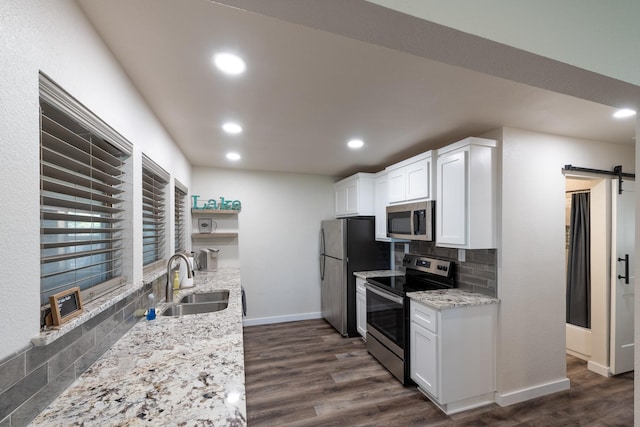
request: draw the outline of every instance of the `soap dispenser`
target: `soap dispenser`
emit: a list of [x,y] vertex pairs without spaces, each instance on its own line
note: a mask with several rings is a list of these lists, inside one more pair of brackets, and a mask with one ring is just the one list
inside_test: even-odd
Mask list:
[[147,321],[148,320],[154,320],[156,317],[156,312],[155,297],[153,293],[153,292],[148,295],[148,308],[146,316]]
[[174,274],[173,283],[173,290],[175,291],[179,290],[180,286],[179,273],[177,269]]

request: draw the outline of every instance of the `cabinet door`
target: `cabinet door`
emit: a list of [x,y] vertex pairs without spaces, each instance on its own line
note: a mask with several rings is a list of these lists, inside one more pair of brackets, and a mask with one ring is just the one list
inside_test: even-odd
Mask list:
[[405,168],[401,167],[396,169],[389,171],[388,176],[388,203],[394,203],[406,201]]
[[427,198],[432,198],[430,191],[430,177],[431,159],[424,159],[406,166],[405,169],[406,196],[406,200],[411,200]]
[[357,214],[359,211],[359,207],[358,180],[352,180],[347,183],[345,189],[345,213],[350,214]]
[[438,373],[437,348],[437,336],[425,328],[411,321],[410,326],[410,344],[410,376],[422,389],[428,392],[437,399],[438,397]]
[[390,241],[387,235],[386,207],[388,203],[388,177],[387,174],[376,177],[375,182],[374,202],[375,206],[375,239],[381,241]]
[[436,160],[438,165],[437,176],[438,187],[436,209],[437,213],[436,224],[437,233],[436,237],[437,243],[463,245],[467,244],[467,222],[468,208],[467,204],[468,156],[468,151],[460,151],[443,155]]

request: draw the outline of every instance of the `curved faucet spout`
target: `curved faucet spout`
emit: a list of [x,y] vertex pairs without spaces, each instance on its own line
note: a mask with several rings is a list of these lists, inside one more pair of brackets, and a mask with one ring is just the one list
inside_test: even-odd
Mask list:
[[171,273],[171,268],[173,261],[177,258],[182,258],[187,265],[187,274],[188,278],[193,278],[191,267],[189,260],[185,254],[177,253],[169,258],[167,265],[167,273],[166,292],[166,296],[165,300],[167,303],[173,301],[173,288],[171,285],[170,275]]

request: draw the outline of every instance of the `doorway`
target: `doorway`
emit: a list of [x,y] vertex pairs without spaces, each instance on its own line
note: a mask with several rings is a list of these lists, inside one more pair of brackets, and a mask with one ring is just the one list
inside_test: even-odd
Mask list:
[[[606,301],[602,304],[601,289],[609,286],[605,278],[596,274],[606,264],[606,258],[598,254],[599,241],[609,239],[606,235],[606,224],[601,224],[596,214],[603,200],[598,195],[598,185],[603,180],[590,178],[568,178],[566,180],[565,207],[565,249],[567,322],[566,323],[566,345],[568,354],[589,361],[592,357],[594,336],[608,327],[606,318],[602,318],[595,313],[606,305]],[[592,246],[595,252],[591,254]]]
[[[566,353],[587,361],[589,370],[607,376],[633,370],[633,287],[622,282],[618,275],[624,276],[625,267],[633,272],[632,259],[626,263],[618,261],[625,258],[621,253],[632,255],[634,242],[635,195],[632,180],[624,185],[630,190],[619,196],[617,190],[617,180],[606,178],[570,176],[566,178],[565,249],[565,265],[567,269],[567,313],[570,314],[570,304],[587,302],[587,316],[567,316],[566,331]],[[588,223],[588,266],[588,276],[585,285],[586,298],[581,298],[580,291],[572,292],[569,286],[577,286],[571,273],[580,263],[570,259],[572,240],[571,220],[577,197],[589,200]],[[583,271],[577,271],[577,282],[584,283]],[[629,276],[629,281],[633,283],[634,278]]]

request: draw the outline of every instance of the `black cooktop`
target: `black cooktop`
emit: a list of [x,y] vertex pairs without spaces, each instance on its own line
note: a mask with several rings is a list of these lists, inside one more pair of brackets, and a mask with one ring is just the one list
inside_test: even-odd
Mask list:
[[401,296],[405,296],[407,292],[431,290],[448,289],[456,287],[454,280],[454,264],[453,262],[423,257],[411,254],[406,254],[403,260],[403,265],[405,268],[405,276],[377,277],[368,278],[367,282],[371,284],[387,291]]
[[376,277],[368,278],[367,281],[372,284],[398,295],[405,296],[407,292],[431,290],[446,289],[453,287],[442,284],[420,280],[413,280],[404,276],[393,276],[391,277]]

